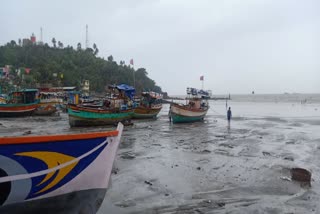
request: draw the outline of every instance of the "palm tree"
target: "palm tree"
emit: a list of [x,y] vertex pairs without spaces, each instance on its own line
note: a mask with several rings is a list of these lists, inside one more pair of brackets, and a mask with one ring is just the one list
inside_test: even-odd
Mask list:
[[54,38],[52,38],[52,42],[55,49],[56,47],[56,39]]

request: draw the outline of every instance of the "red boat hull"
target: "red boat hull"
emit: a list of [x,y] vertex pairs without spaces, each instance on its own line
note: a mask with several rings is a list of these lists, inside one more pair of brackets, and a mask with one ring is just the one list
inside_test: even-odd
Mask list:
[[17,105],[11,104],[3,104],[1,105],[0,106],[0,117],[17,117],[30,116],[35,110],[38,106],[38,104],[21,104]]

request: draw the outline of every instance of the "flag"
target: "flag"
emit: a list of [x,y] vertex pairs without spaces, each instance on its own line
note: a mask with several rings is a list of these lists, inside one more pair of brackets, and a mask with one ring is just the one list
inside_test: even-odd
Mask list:
[[134,65],[133,59],[131,59],[130,62],[131,65]]
[[29,74],[31,69],[29,68],[25,68],[26,75],[27,74]]
[[204,76],[200,76],[200,81],[203,81],[204,80]]

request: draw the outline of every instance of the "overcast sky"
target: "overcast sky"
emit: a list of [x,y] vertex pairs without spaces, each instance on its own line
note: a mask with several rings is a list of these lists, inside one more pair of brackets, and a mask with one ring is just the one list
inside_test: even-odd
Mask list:
[[196,87],[201,88],[200,76],[204,75],[204,88],[212,90],[214,94],[230,94],[249,93],[253,90],[257,93],[320,93],[320,1],[316,0],[166,0],[72,0],[68,1],[64,0],[47,1],[41,0],[12,0],[1,2],[0,24],[1,28],[0,46],[10,41],[28,37],[33,33],[39,38],[41,26],[43,30],[43,40],[51,45],[51,39],[54,37],[65,45],[71,45],[75,47],[79,41],[84,48],[85,42],[85,24],[89,25],[89,40],[91,47],[95,42],[100,50],[99,56],[106,57],[112,54],[116,61],[125,60],[128,64],[130,59],[134,58],[135,68],[142,67],[146,68],[150,77],[160,86],[171,95],[181,95],[185,94],[186,87]]

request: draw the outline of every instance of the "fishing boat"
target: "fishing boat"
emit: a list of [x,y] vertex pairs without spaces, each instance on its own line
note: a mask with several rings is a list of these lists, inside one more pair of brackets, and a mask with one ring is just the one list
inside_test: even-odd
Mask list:
[[39,104],[37,108],[35,110],[33,114],[33,115],[42,116],[49,116],[55,114],[57,111],[57,107],[51,104],[47,104],[43,105],[44,104]]
[[111,175],[112,168],[122,133],[123,126],[120,122],[116,130],[100,132],[58,135],[40,136],[2,137],[0,139],[0,213],[7,214],[36,213],[56,214],[81,213],[96,213],[100,206],[105,196]]
[[38,106],[39,101],[37,98],[38,90],[36,89],[25,89],[18,91],[12,92],[9,94],[9,98],[7,99],[6,103],[1,103],[0,106],[0,117],[13,117],[30,116],[35,110]]
[[161,95],[158,94],[154,92],[144,92],[141,94],[141,98],[138,102],[138,105],[134,110],[133,118],[136,119],[155,118],[156,118],[159,112],[161,111],[162,107]]
[[69,118],[69,123],[71,127],[88,126],[93,126],[112,125],[117,123],[118,122],[124,122],[131,119],[132,118],[133,110],[132,108],[128,109],[118,109],[110,108],[112,109],[95,108],[83,107],[80,105],[69,104],[68,106],[68,110],[67,110]]
[[169,117],[170,121],[174,123],[181,123],[194,122],[203,120],[209,108],[208,100],[208,94],[207,92],[202,90],[198,90],[194,88],[187,88],[187,92],[188,96],[187,98],[187,102],[185,105],[181,104],[175,103],[170,104]]
[[[71,127],[84,126],[91,126],[112,125],[121,122],[128,124],[128,121],[132,118],[133,112],[132,101],[135,91],[133,87],[126,85],[122,84],[117,86],[109,86],[109,88],[112,92],[107,98],[103,100],[103,105],[100,107],[90,107],[80,104],[69,104],[68,107],[69,123]],[[117,93],[114,93],[116,89]]]
[[52,115],[57,112],[58,108],[59,107],[60,107],[63,102],[63,99],[57,96],[57,93],[53,92],[40,92],[39,99],[40,97],[40,100],[37,108],[34,112],[33,114],[35,115],[42,116],[48,116]]
[[5,104],[7,101],[7,96],[4,94],[0,94],[0,104]]

